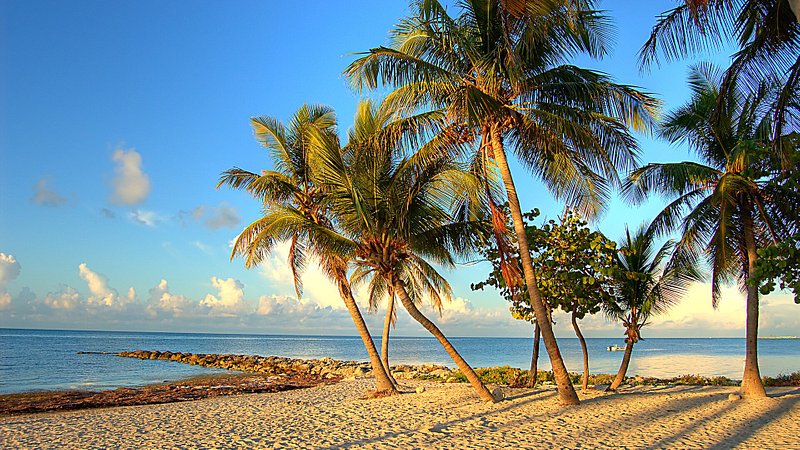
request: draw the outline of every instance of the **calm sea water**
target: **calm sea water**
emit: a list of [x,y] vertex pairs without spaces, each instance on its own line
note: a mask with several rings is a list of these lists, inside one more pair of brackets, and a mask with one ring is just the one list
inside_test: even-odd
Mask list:
[[[359,337],[246,335],[33,330],[0,329],[0,393],[71,389],[98,390],[176,380],[195,375],[226,372],[221,370],[198,367],[167,361],[140,360],[101,354],[76,354],[80,351],[116,352],[140,349],[178,352],[271,355],[301,358],[315,358],[328,357],[346,360],[367,360],[367,356]],[[685,374],[718,375],[739,379],[743,368],[744,339],[653,339],[643,340],[635,346],[629,373],[647,376],[667,377]],[[532,340],[523,338],[452,338],[452,342],[466,360],[475,367],[507,365],[524,368],[529,368]],[[421,337],[395,337],[390,342],[391,364],[435,363],[454,367],[453,363],[433,338]],[[771,376],[800,370],[800,340],[760,340],[759,345],[761,374]],[[609,352],[605,349],[612,344],[624,345],[621,339],[609,338],[589,338],[590,368],[593,373],[616,373],[623,352]],[[559,343],[569,371],[583,370],[578,339],[562,338]],[[549,369],[549,362],[542,344],[539,368]],[[376,345],[380,346],[380,338],[376,338]]]

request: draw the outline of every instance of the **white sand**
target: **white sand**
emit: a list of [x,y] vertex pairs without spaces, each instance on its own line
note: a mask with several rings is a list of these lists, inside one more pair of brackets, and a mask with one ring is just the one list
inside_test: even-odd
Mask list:
[[582,395],[581,407],[559,407],[554,390],[505,389],[510,398],[494,405],[481,402],[466,384],[407,382],[410,390],[424,385],[425,393],[410,393],[382,399],[364,400],[358,398],[373,384],[367,380],[357,380],[303,390],[213,398],[190,402],[6,417],[0,418],[0,448],[330,448],[532,448],[555,447],[582,448],[753,448],[800,449],[800,388],[770,389],[771,399],[728,401],[728,394],[737,389],[711,387],[635,388],[621,394],[607,395],[596,390]]

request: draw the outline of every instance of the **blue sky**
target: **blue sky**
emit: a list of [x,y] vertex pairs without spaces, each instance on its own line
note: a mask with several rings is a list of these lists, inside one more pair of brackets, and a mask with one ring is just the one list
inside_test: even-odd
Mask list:
[[[354,334],[336,293],[314,269],[307,275],[305,299],[294,299],[280,250],[264,267],[247,271],[240,260],[229,261],[229,242],[245,224],[258,217],[258,204],[240,192],[214,189],[219,173],[233,165],[256,171],[267,167],[265,153],[252,137],[248,117],[268,114],[285,120],[303,102],[328,104],[336,109],[342,133],[349,127],[358,97],[340,74],[357,52],[386,43],[387,31],[407,10],[405,1],[393,2],[233,2],[88,1],[74,2],[12,0],[0,3],[0,285],[0,326],[14,327],[323,334]],[[634,84],[659,95],[669,110],[686,100],[687,61],[667,64],[642,75],[636,66],[636,54],[659,13],[674,2],[625,2],[619,0],[602,2],[617,26],[615,51],[602,62],[578,58],[575,63],[608,72],[621,82]],[[440,322],[453,335],[529,335],[527,325],[510,320],[504,303],[494,291],[471,292],[468,284],[480,280],[489,268],[481,264],[446,273],[457,297]],[[651,328],[654,336],[742,335],[743,304],[735,288],[728,290],[721,311],[710,311],[709,290],[698,285],[680,308]],[[651,218],[663,203],[657,199],[638,209],[615,200],[597,226],[610,237],[619,238],[626,222],[634,226]],[[538,207],[551,218],[562,208],[517,165],[515,172],[524,208]],[[784,317],[784,295],[766,301],[762,334],[796,334],[800,324]],[[642,161],[687,159],[686,150],[642,137]],[[588,335],[616,336],[620,330],[600,317],[587,321]],[[398,334],[421,335],[423,330],[402,314]],[[698,59],[728,60],[725,51]],[[558,326],[559,334],[571,335],[564,323]],[[369,318],[376,333],[380,317]]]

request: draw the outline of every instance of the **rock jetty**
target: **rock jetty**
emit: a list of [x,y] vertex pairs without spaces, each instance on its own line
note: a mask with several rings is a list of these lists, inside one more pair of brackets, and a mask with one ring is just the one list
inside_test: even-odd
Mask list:
[[[135,351],[118,353],[116,356],[143,359],[172,361],[193,365],[277,376],[310,376],[325,379],[352,379],[372,376],[371,365],[367,362],[334,360],[330,358],[314,359],[297,359],[274,356],[266,356],[227,354],[202,354],[137,350]],[[392,375],[397,379],[422,379],[455,382],[454,371],[444,366],[426,364],[417,366],[407,365],[392,366]]]

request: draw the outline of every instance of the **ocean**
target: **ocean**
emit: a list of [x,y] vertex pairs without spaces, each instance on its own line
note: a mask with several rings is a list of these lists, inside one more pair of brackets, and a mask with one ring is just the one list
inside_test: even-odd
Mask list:
[[[0,393],[74,389],[99,390],[177,380],[197,375],[227,372],[223,370],[191,366],[174,362],[121,358],[111,354],[80,354],[76,352],[116,352],[140,349],[179,352],[240,354],[302,358],[328,357],[345,360],[368,360],[359,337],[127,332],[0,329]],[[659,377],[669,377],[687,374],[741,378],[744,358],[744,338],[650,338],[636,344],[628,374]],[[533,339],[521,338],[452,337],[450,342],[473,367],[508,366],[529,368]],[[393,337],[390,341],[390,364],[412,364],[431,363],[455,367],[436,340],[428,337]],[[762,375],[773,376],[800,370],[800,339],[766,339],[759,341],[759,361]],[[616,373],[623,352],[608,352],[607,346],[625,344],[620,338],[588,338],[591,373]],[[582,358],[578,339],[560,337],[559,344],[569,371],[582,372]],[[549,362],[543,344],[539,364],[540,369],[549,369]],[[379,336],[375,344],[380,348]]]

